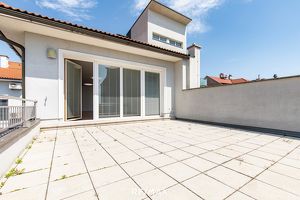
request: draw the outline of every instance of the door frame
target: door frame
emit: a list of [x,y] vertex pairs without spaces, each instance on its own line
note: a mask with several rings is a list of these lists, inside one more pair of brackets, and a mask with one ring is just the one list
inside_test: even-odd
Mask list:
[[[66,121],[70,121],[82,119],[82,66],[68,59],[65,59],[64,64],[64,120]],[[71,63],[76,66],[76,68],[80,69],[80,102],[80,117],[79,117],[68,119],[67,112],[67,99],[68,95],[67,86],[67,75],[68,71],[67,68],[67,64],[68,62]]]
[[[93,62],[93,74],[98,74],[98,65],[100,64],[113,66],[120,67],[120,85],[123,81],[122,68],[124,68],[140,70],[142,74],[141,75],[141,94],[141,105],[142,107],[141,112],[141,116],[133,117],[125,117],[128,119],[152,119],[154,116],[145,116],[144,109],[145,96],[144,91],[144,75],[146,71],[160,73],[160,115],[154,117],[168,117],[168,114],[170,114],[171,110],[173,94],[173,89],[167,86],[167,68],[164,64],[163,66],[141,63],[143,62],[132,61],[104,56],[97,55],[93,54],[84,53],[76,51],[62,49],[58,49],[58,62],[59,78],[58,85],[59,83],[58,96],[58,118],[61,120],[65,120],[64,115],[65,106],[64,101],[65,92],[64,83],[65,75],[64,68],[65,62],[64,64],[65,59],[72,59],[89,62]],[[98,76],[94,76],[93,81],[93,120],[105,121],[109,120],[107,118],[103,119],[99,118],[98,92]],[[122,103],[123,97],[122,90],[120,90],[121,99],[120,100],[120,117],[109,118],[112,121],[120,121],[124,120],[122,109],[123,101]]]

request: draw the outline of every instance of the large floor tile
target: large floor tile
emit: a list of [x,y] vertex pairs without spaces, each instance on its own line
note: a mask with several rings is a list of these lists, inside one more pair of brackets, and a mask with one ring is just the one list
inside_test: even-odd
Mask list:
[[221,164],[232,159],[232,158],[219,154],[212,152],[207,152],[209,153],[201,154],[199,157],[203,158],[212,162],[219,164]]
[[294,178],[283,175],[267,170],[258,176],[257,179],[261,181],[269,184],[287,191],[294,194],[299,195],[299,199],[300,197],[300,180],[294,179]]
[[83,174],[83,175],[76,176],[57,181],[50,182],[49,185],[47,197],[47,200],[55,200],[69,197],[75,195],[81,194],[82,193],[93,189],[91,182],[88,175],[87,174]]
[[111,167],[95,171],[94,171],[90,173],[92,181],[97,188],[123,179],[128,178],[128,175],[118,166],[114,166],[112,167]]
[[278,163],[276,163],[276,164],[270,167],[269,170],[280,174],[284,175],[300,180],[300,168],[297,168],[282,164]]
[[165,154],[177,160],[183,160],[188,158],[193,157],[193,155],[189,153],[185,152],[181,150],[176,150],[168,152]]
[[241,189],[242,192],[256,199],[261,200],[299,200],[299,196],[294,195],[285,191],[265,183],[255,180],[252,181]]
[[33,172],[25,173],[20,175],[9,177],[5,184],[3,188],[1,188],[1,192],[4,194],[5,193],[22,189],[27,188],[38,186],[44,184],[48,183],[49,169],[45,169],[47,170],[42,170]]
[[97,197],[96,191],[95,193],[94,189],[90,189],[92,190],[82,192],[77,194],[72,195],[68,197],[64,198],[64,200],[95,200],[99,199]]
[[227,167],[243,174],[251,177],[255,177],[256,176],[264,170],[264,168],[261,168],[245,162],[238,160],[234,159],[236,160],[233,160],[222,165]]
[[242,174],[229,169],[221,166],[219,166],[215,168],[206,172],[206,174],[222,182],[235,189],[238,189],[246,183],[251,180],[251,178]]
[[157,200],[197,200],[201,199],[200,197],[195,194],[191,191],[181,185],[178,184],[154,195],[150,197],[152,198],[150,199]]
[[166,165],[177,162],[176,160],[170,157],[163,154],[158,154],[160,155],[150,156],[152,157],[148,157],[145,159],[157,167],[165,166]]
[[145,193],[129,178],[127,179],[116,182],[113,183],[106,186],[102,187],[96,189],[99,196],[101,200],[141,200],[147,197]]
[[200,171],[203,172],[212,168],[218,165],[216,164],[201,158],[197,157],[192,157],[194,158],[190,158],[183,161],[182,162],[190,166],[195,169]]
[[255,199],[247,195],[240,192],[236,192],[234,193],[225,199],[228,200],[255,200]]
[[43,184],[38,186],[30,187],[28,188],[15,191],[1,195],[0,194],[0,199],[3,200],[40,200],[45,199],[47,184]]
[[222,183],[218,182],[218,181],[203,174],[201,174],[197,176],[182,183],[188,188],[189,188],[203,198],[206,199],[214,200],[214,199],[218,200],[223,199],[233,192],[235,190],[231,188]]
[[190,178],[198,174],[199,174],[199,172],[186,165],[182,163],[178,162],[178,163],[171,164],[161,168],[164,172],[171,176],[175,179],[180,182]]
[[126,163],[121,165],[124,170],[131,176],[133,176],[139,174],[155,169],[155,167],[146,161],[142,159],[140,159],[138,160]]
[[166,189],[167,188],[176,184],[177,182],[171,178],[167,175],[160,171],[161,170],[156,169],[146,173],[133,177],[134,179],[148,195],[152,195]]

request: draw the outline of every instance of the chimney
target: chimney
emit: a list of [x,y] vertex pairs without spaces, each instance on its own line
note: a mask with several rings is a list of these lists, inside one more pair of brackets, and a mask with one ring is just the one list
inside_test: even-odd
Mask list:
[[188,68],[187,72],[187,76],[189,77],[187,81],[188,88],[196,88],[200,87],[200,53],[201,47],[195,44],[192,44],[191,46],[187,48],[188,52],[188,53],[190,56]]
[[9,65],[8,64],[9,57],[5,55],[0,55],[0,68],[8,68]]

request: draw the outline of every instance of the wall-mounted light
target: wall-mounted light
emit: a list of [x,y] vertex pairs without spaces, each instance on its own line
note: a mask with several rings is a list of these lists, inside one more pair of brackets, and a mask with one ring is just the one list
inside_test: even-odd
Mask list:
[[56,50],[52,48],[48,48],[47,51],[47,57],[51,59],[56,59],[57,58],[57,54]]

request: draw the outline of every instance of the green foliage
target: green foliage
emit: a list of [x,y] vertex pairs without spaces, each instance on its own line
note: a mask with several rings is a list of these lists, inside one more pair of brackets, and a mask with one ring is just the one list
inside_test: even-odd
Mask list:
[[0,184],[0,190],[4,185],[6,183],[2,182]]
[[8,177],[19,175],[23,173],[25,169],[24,168],[20,170],[15,168],[13,169],[11,169],[5,176],[5,178],[10,178]]
[[67,178],[67,176],[66,175],[62,175],[60,179],[62,180]]
[[17,158],[15,162],[17,164],[21,164],[22,163],[22,159],[21,158]]

